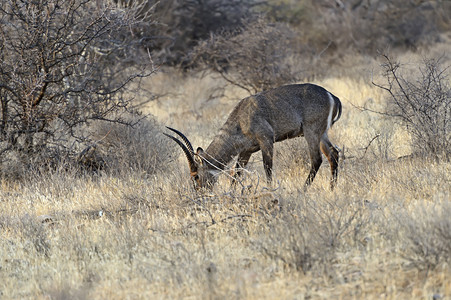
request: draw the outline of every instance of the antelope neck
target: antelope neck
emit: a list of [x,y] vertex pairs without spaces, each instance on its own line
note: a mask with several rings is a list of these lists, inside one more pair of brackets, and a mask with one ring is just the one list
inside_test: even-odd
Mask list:
[[230,161],[237,155],[241,152],[241,150],[234,140],[230,135],[218,134],[213,140],[206,150],[206,158],[212,167],[223,170]]

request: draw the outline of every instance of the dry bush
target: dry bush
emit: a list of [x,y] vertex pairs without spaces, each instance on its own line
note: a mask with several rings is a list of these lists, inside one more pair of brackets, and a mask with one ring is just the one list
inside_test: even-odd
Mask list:
[[[127,107],[131,99],[126,95],[131,82],[149,75],[153,72],[152,62],[148,57],[144,58],[139,46],[130,33],[130,29],[140,25],[141,20],[136,18],[134,11],[128,11],[86,0],[71,0],[19,1],[14,0],[3,2],[0,6],[0,105],[0,152],[2,161],[12,152],[25,165],[31,166],[36,161],[58,160],[59,154],[68,155],[77,150],[75,144],[89,142],[91,138],[79,130],[82,125],[94,120],[120,121],[107,118]],[[139,65],[127,61],[126,57],[134,57],[139,60]]]
[[415,267],[422,270],[432,270],[446,264],[451,263],[451,221],[450,217],[451,209],[451,203],[449,201],[439,204],[419,205],[413,208],[412,211],[402,210],[396,210],[393,219],[397,221],[398,233],[400,237],[405,237],[404,243],[401,244],[404,258],[408,261]]
[[392,1],[388,0],[366,1],[357,0],[351,1],[305,0],[301,1],[285,0],[269,0],[267,7],[267,14],[269,18],[280,22],[287,22],[298,30],[300,40],[317,53],[327,48],[327,54],[338,54],[337,59],[351,51],[357,51],[361,53],[374,54],[379,50],[388,46],[395,48],[416,48],[423,45],[427,45],[440,39],[440,34],[451,29],[451,20],[447,11],[451,9],[449,1]]
[[208,38],[211,33],[215,33],[222,30],[231,31],[241,26],[244,20],[251,18],[255,13],[253,7],[260,5],[260,1],[252,0],[196,0],[182,1],[170,0],[164,1],[148,0],[134,1],[112,0],[131,7],[137,3],[143,4],[143,10],[150,10],[154,19],[158,21],[157,26],[149,27],[147,35],[154,38],[145,40],[146,47],[151,51],[154,58],[159,62],[172,65],[181,64],[186,64],[187,56],[197,44],[198,42]]
[[[352,51],[373,55],[376,51],[389,46],[401,48],[427,45],[440,39],[440,34],[451,29],[450,17],[445,13],[450,9],[449,1],[422,1],[396,2],[385,0],[367,1],[291,0],[251,0],[239,1],[212,0],[166,1],[144,0],[137,1],[113,0],[126,6],[140,5],[142,11],[150,12],[157,24],[136,30],[134,34],[145,48],[150,50],[156,61],[176,65],[190,66],[192,62],[191,52],[198,44],[208,40],[211,34],[216,35],[225,32],[231,33],[242,28],[245,24],[261,15],[270,23],[289,24],[296,33],[296,48],[303,56],[297,59],[313,64],[310,71],[313,75],[330,73],[331,64],[343,65],[343,56],[350,55],[355,60]],[[325,70],[317,70],[318,66]]]
[[295,34],[290,28],[280,23],[268,24],[266,20],[260,18],[255,21],[249,22],[239,30],[232,32],[224,32],[220,34],[212,34],[209,39],[199,44],[194,53],[193,62],[201,61],[209,68],[220,74],[227,82],[244,89],[252,94],[284,84],[296,81],[300,75],[298,64],[294,64],[291,60],[295,54],[293,41]]
[[175,146],[162,134],[163,127],[151,115],[145,116],[138,113],[125,112],[119,116],[111,117],[118,121],[113,122],[95,121],[78,129],[91,138],[86,143],[74,144],[72,139],[60,145],[67,147],[63,150],[59,147],[47,147],[45,151],[20,159],[22,153],[10,152],[3,159],[1,166],[1,173],[3,177],[15,180],[20,180],[26,178],[35,177],[45,181],[46,175],[53,176],[59,174],[59,176],[68,176],[97,174],[101,171],[116,175],[132,173],[141,174],[145,176],[164,173],[171,169],[173,165],[174,158],[171,154]]
[[100,122],[92,124],[88,129],[92,134],[95,141],[94,145],[97,157],[103,162],[105,169],[109,172],[117,173],[126,172],[124,173],[132,172],[150,174],[161,173],[168,170],[173,159],[171,154],[174,149],[174,145],[162,134],[163,127],[151,116],[143,116],[139,114],[129,113],[121,117],[124,123],[110,123]]
[[445,65],[440,59],[425,59],[419,70],[419,74],[412,73],[406,76],[403,72],[402,65],[386,55],[383,55],[384,61],[382,65],[386,82],[384,85],[373,83],[378,87],[386,91],[388,95],[387,103],[387,109],[383,114],[393,117],[400,121],[406,127],[412,138],[412,146],[415,154],[434,157],[449,156],[451,152],[451,87],[448,77],[449,67]]
[[[356,3],[353,7],[345,6],[345,18],[348,19],[346,23],[352,25],[348,34],[348,39],[354,38],[354,42],[358,49],[364,49],[370,53],[373,53],[383,47],[389,45],[396,48],[416,48],[423,45],[427,45],[440,39],[440,33],[445,32],[451,29],[450,16],[445,12],[451,9],[450,2],[444,1],[413,1],[403,2],[384,0],[381,0],[370,3]],[[339,32],[341,36],[346,35],[346,31]]]
[[349,201],[349,199],[335,197],[335,199],[327,200],[317,198],[313,195],[305,195],[305,199],[284,199],[282,203],[282,213],[275,218],[269,221],[262,234],[267,237],[254,241],[257,249],[275,261],[281,260],[286,266],[305,273],[311,271],[316,274],[333,274],[332,266],[337,254],[351,247],[359,247],[368,233],[372,216],[370,210],[360,201]]
[[305,74],[304,78],[317,78],[327,77],[332,74],[341,76],[345,75],[356,79],[365,71],[365,67],[378,52],[388,49],[396,53],[405,53],[406,49],[418,51],[425,49],[431,50],[436,43],[446,42],[451,28],[451,18],[447,12],[451,10],[451,2],[438,0],[428,1],[354,0],[349,1],[311,0],[268,0],[264,9],[267,19],[272,22],[288,23],[296,34],[296,48],[301,54],[297,59],[302,63]]

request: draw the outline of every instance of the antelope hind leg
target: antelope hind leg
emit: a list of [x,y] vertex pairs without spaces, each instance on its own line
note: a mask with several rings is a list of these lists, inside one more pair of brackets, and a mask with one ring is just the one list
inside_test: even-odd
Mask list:
[[305,187],[309,186],[313,181],[322,163],[322,160],[320,148],[320,140],[315,133],[316,132],[306,132],[305,135],[309,148],[309,152],[311,161],[311,168],[308,176],[304,186]]
[[322,140],[321,138],[320,148],[328,160],[330,165],[332,178],[330,183],[332,191],[335,186],[337,182],[338,170],[339,154],[338,150],[334,147],[327,137],[328,136],[323,136]]

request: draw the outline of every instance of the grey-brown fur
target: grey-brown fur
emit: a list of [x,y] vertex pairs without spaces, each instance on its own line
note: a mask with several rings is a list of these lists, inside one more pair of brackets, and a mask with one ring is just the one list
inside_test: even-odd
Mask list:
[[[264,168],[268,181],[272,181],[273,143],[279,141],[304,135],[307,141],[312,165],[306,181],[306,186],[312,182],[322,162],[321,150],[330,162],[332,177],[331,186],[333,187],[337,179],[338,151],[327,138],[327,129],[340,118],[342,109],[340,100],[320,86],[309,84],[296,84],[283,86],[254,95],[241,100],[233,110],[225,123],[206,150],[198,148],[195,154],[191,145],[186,137],[176,130],[169,128],[181,136],[188,148],[184,148],[182,143],[178,142],[184,151],[188,159],[192,176],[198,187],[208,186],[216,182],[215,175],[218,170],[222,170],[234,157],[238,156],[237,168],[245,167],[252,153],[262,150]],[[175,140],[173,136],[168,136]]]

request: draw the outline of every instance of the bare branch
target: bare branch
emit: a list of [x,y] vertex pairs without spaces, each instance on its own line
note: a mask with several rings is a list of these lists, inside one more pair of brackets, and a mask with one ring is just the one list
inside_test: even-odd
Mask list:
[[[22,2],[12,0],[1,5],[0,10],[0,47],[1,51],[0,70],[0,91],[2,105],[1,124],[2,134],[5,138],[0,150],[6,152],[13,149],[32,153],[45,152],[45,145],[52,145],[65,149],[64,143],[76,141],[81,143],[89,142],[90,138],[85,133],[79,134],[81,126],[92,120],[101,120],[131,125],[130,122],[122,120],[118,112],[125,111],[131,99],[125,95],[132,82],[152,74],[154,70],[152,61],[147,59],[149,54],[141,48],[140,39],[136,39],[129,31],[147,25],[135,15],[136,11],[120,9],[112,6],[97,6],[95,2],[86,0],[53,0]],[[140,64],[135,64],[124,57],[133,57],[138,60]]]
[[387,85],[372,83],[377,87],[387,92],[388,96],[387,101],[387,108],[385,112],[378,112],[365,107],[361,109],[396,118],[402,121],[405,126],[412,137],[412,145],[416,154],[420,154],[438,158],[442,156],[449,157],[451,150],[451,123],[450,119],[451,113],[451,87],[447,76],[450,66],[443,66],[442,59],[423,59],[422,64],[417,72],[413,71],[410,72],[410,79],[404,78],[401,72],[401,66],[387,55],[382,55],[384,62],[382,66]]

